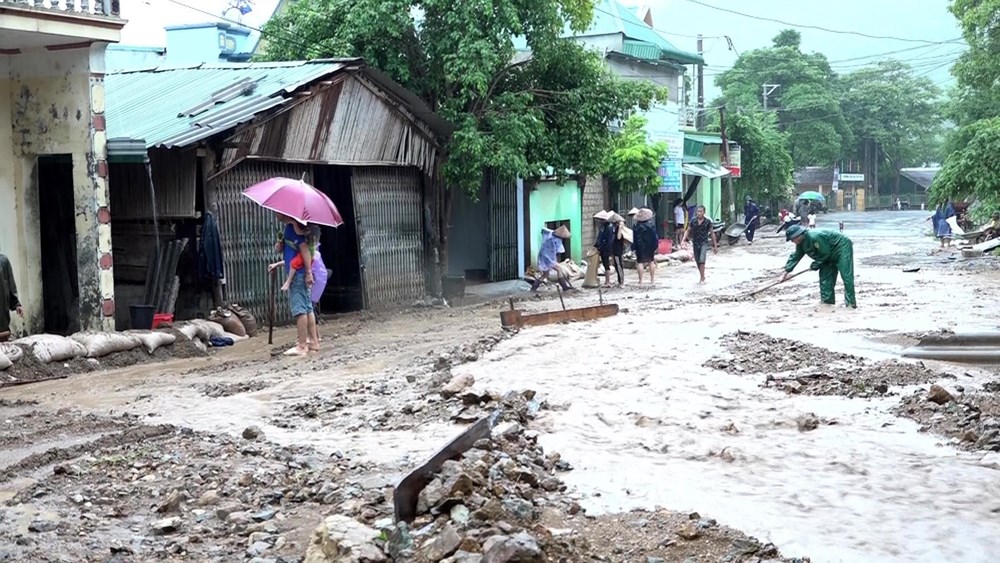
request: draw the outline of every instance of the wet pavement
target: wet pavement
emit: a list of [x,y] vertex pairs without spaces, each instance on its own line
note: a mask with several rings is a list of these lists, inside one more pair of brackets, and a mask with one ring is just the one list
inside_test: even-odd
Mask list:
[[[324,353],[305,361],[276,357],[257,339],[216,356],[86,374],[0,392],[5,401],[38,400],[38,409],[75,408],[104,415],[134,414],[146,422],[234,436],[253,423],[275,444],[313,447],[319,455],[344,455],[393,479],[458,432],[450,406],[426,393],[441,382],[440,358],[454,358],[446,375],[472,375],[477,390],[535,390],[550,405],[532,425],[546,451],[557,451],[576,468],[563,477],[580,504],[595,514],[661,507],[679,511],[694,510],[777,545],[786,556],[809,556],[814,561],[914,562],[919,561],[992,561],[1000,550],[1000,453],[959,450],[946,437],[919,431],[920,424],[892,413],[900,398],[928,385],[891,388],[887,394],[866,398],[790,394],[764,381],[786,373],[730,372],[704,367],[709,360],[728,357],[722,338],[739,330],[798,341],[873,361],[892,360],[921,333],[942,330],[995,330],[999,277],[995,258],[963,259],[958,251],[938,253],[923,212],[885,212],[821,215],[819,227],[838,227],[854,240],[859,310],[819,305],[817,276],[809,273],[748,300],[738,297],[778,277],[792,246],[766,226],[752,247],[744,242],[709,256],[707,285],[701,286],[693,263],[659,268],[655,287],[604,291],[604,300],[620,304],[623,314],[602,321],[525,329],[512,338],[469,349],[466,345],[499,334],[499,313],[506,303],[449,310],[414,311],[395,316],[358,315],[324,324]],[[101,428],[80,428],[4,446],[0,470],[49,445],[68,447],[104,434]],[[996,377],[996,369],[925,362],[946,384],[974,388]],[[518,305],[533,312],[560,307],[552,292]],[[597,304],[596,292],[582,292],[567,298],[567,307]],[[803,433],[796,420],[807,414],[826,422]],[[4,419],[25,410],[0,404]],[[287,345],[292,333],[283,330],[276,340]],[[822,371],[821,364],[800,366]]]

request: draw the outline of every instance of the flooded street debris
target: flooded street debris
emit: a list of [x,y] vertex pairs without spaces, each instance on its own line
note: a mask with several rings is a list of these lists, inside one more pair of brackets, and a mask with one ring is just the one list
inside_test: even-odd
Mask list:
[[928,390],[919,390],[904,398],[894,411],[898,415],[920,422],[920,432],[929,432],[947,438],[952,445],[964,450],[980,450],[1000,452],[1000,384],[991,382],[983,386],[981,390],[968,392],[957,386],[950,390],[940,385],[934,385]]
[[920,363],[906,363],[894,360],[875,362],[856,356],[835,352],[809,344],[759,333],[741,331],[725,336],[722,340],[729,354],[723,357],[714,357],[705,363],[705,367],[740,375],[765,375],[765,385],[773,386],[790,394],[819,395],[835,395],[861,398],[887,395],[893,387],[923,384],[946,376],[932,371]]

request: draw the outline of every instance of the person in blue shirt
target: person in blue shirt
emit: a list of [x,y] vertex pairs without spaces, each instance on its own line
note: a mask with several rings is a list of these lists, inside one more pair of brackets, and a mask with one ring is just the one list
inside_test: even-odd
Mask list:
[[[310,290],[313,284],[312,261],[308,238],[309,232],[308,226],[302,225],[288,216],[277,214],[278,219],[286,225],[280,239],[274,250],[283,254],[285,273],[295,272],[289,285],[288,296],[290,311],[296,322],[297,332],[297,345],[285,352],[286,355],[297,356],[305,356],[311,351],[318,351],[318,343],[310,341],[310,336],[316,333],[316,322]],[[302,270],[295,270],[292,266],[292,262],[298,256],[302,256],[304,263]],[[270,269],[274,269],[277,264],[272,264]]]
[[532,285],[531,291],[537,291],[543,280],[548,278],[550,272],[555,272],[558,282],[563,290],[572,290],[573,288],[568,278],[561,268],[558,262],[558,255],[566,251],[562,239],[569,239],[571,235],[569,229],[561,225],[557,230],[543,229],[542,233],[543,237],[542,244],[537,257],[537,268],[540,277],[536,278]]

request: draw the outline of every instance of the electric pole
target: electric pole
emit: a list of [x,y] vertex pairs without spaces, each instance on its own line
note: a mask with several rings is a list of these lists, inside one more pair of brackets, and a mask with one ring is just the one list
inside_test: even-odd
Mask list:
[[[725,107],[719,108],[723,163],[728,168],[730,164],[730,159],[728,141],[726,134]],[[732,172],[726,176],[727,184],[727,190],[729,202],[729,207],[730,223],[735,224],[737,220]]]
[[[699,64],[697,68],[697,101],[696,128],[700,131],[704,129],[704,64]],[[703,35],[697,34],[697,52],[699,57],[703,59]]]
[[768,111],[768,99],[769,95],[773,93],[777,89],[781,86],[777,84],[766,84],[762,84],[762,96],[763,108],[765,112]]

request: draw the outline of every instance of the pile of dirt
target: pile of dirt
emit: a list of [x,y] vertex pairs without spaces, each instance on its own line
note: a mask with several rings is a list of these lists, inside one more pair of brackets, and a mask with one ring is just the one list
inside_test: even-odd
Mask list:
[[[349,545],[349,555],[360,561],[478,563],[540,563],[544,561],[585,561],[589,560],[662,562],[669,561],[740,561],[781,560],[777,548],[719,526],[714,520],[659,511],[655,513],[638,512],[625,516],[590,518],[568,494],[559,474],[573,469],[555,453],[546,454],[537,442],[538,433],[529,430],[519,421],[532,418],[525,402],[518,407],[502,409],[502,421],[495,426],[490,437],[479,441],[459,459],[446,461],[418,496],[416,517],[410,524],[382,519],[374,522],[345,512],[326,518],[315,532],[305,560],[311,563],[334,563]],[[521,397],[534,397],[533,391],[514,394]]]
[[967,450],[984,450],[1000,452],[1000,381],[985,384],[981,390],[966,392],[962,386],[946,387],[937,384],[904,397],[894,411],[896,415],[920,422],[920,432],[930,432],[950,438],[959,448]]
[[227,397],[239,394],[256,392],[273,386],[275,382],[267,380],[252,379],[252,380],[237,382],[226,382],[200,385],[200,389],[203,394],[211,398]]
[[921,363],[906,363],[893,360],[874,362],[852,355],[839,353],[793,340],[772,337],[761,333],[740,331],[726,336],[722,340],[730,355],[726,357],[712,357],[703,366],[731,373],[751,375],[766,374],[765,385],[778,387],[790,394],[831,395],[865,398],[890,394],[891,387],[924,384],[949,376],[930,370]]

